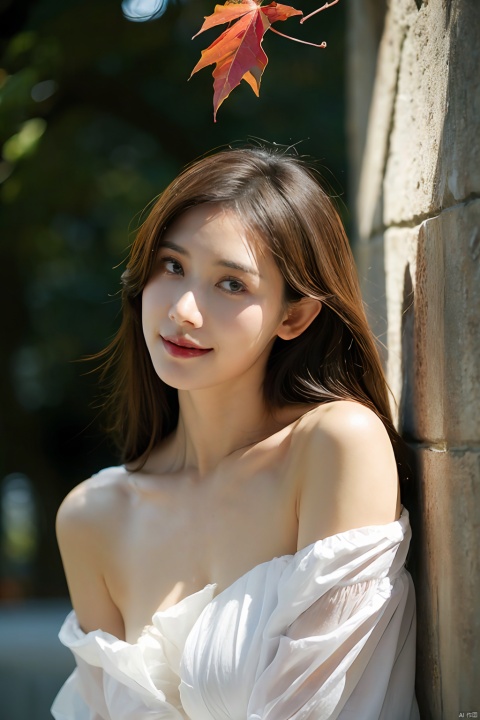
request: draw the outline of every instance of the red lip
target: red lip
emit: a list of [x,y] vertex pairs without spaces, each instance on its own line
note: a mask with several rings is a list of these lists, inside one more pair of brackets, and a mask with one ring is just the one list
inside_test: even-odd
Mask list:
[[168,353],[174,357],[188,358],[193,357],[198,357],[211,351],[213,348],[202,348],[187,340],[181,337],[161,337],[163,344]]

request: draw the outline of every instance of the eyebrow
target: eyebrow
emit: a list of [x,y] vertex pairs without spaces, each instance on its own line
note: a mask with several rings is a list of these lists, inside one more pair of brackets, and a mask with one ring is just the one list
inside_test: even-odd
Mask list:
[[216,263],[216,265],[240,271],[251,275],[256,277],[260,277],[260,273],[252,267],[246,266],[242,264],[236,262],[225,260],[221,260]]
[[[255,268],[233,261],[223,259],[216,262],[216,265],[240,271],[241,272],[249,274],[256,277],[261,277],[259,272]],[[186,257],[190,257],[190,253],[183,247],[173,242],[167,240],[161,243],[160,248],[168,248]]]
[[166,248],[170,249],[177,252],[182,255],[187,256],[189,256],[189,253],[182,247],[170,241],[166,240],[167,241],[162,241],[160,244],[159,249]]

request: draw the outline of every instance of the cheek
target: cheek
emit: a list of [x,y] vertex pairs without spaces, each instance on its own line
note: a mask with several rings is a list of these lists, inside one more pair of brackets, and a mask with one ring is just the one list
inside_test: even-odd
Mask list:
[[163,307],[166,300],[164,291],[162,291],[162,286],[157,282],[149,282],[145,287],[142,293],[142,317],[147,320],[149,314]]
[[261,304],[251,305],[239,312],[235,317],[235,321],[230,324],[230,332],[238,337],[239,342],[244,343],[244,346],[254,346],[260,343],[270,340],[278,325],[276,319],[272,318],[262,305]]
[[142,303],[148,302],[152,297],[154,293],[155,287],[155,283],[151,281],[150,279],[144,287],[142,293]]
[[145,287],[142,293],[141,304],[141,313],[142,325],[144,329],[148,323],[148,319],[150,314],[151,306],[151,296]]
[[155,338],[158,331],[159,323],[159,314],[160,304],[158,294],[152,286],[146,286],[143,291],[142,295],[141,310],[141,321],[143,333],[147,346]]

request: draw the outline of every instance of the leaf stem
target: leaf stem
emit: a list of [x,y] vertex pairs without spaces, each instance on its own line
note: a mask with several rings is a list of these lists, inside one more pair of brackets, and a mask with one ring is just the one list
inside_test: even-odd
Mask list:
[[302,44],[304,44],[323,49],[327,46],[326,42],[322,42],[321,44],[317,44],[289,36],[280,32],[271,26],[270,26],[269,30],[280,36]]
[[320,12],[329,8],[337,4],[340,0],[332,0],[329,2],[327,2],[321,7],[300,19],[300,24],[302,24],[309,19]]

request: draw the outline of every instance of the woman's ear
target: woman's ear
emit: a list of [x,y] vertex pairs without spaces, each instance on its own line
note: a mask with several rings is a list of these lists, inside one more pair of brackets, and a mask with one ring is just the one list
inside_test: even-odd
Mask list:
[[301,335],[317,316],[321,310],[322,304],[320,300],[308,297],[302,297],[299,301],[292,304],[288,311],[287,317],[282,322],[277,331],[277,336],[284,340],[291,340]]

